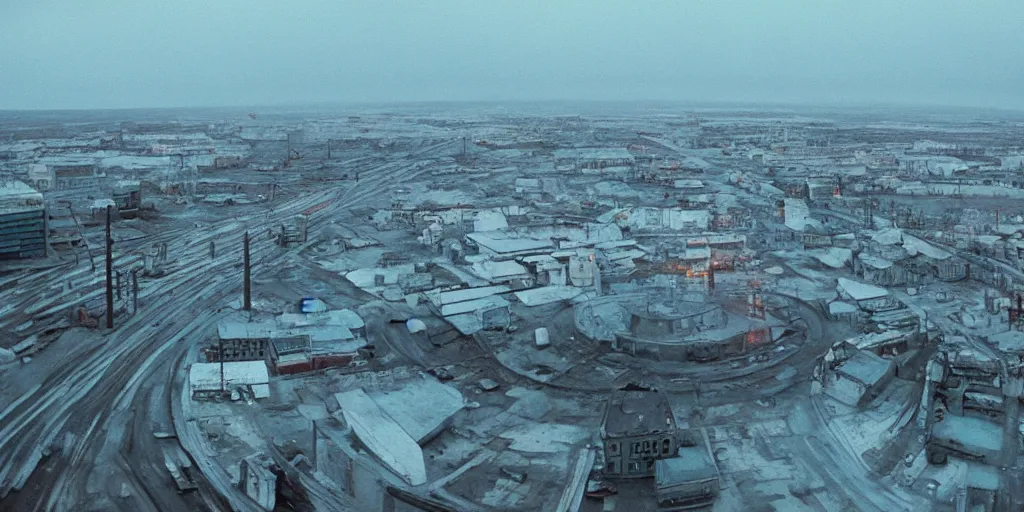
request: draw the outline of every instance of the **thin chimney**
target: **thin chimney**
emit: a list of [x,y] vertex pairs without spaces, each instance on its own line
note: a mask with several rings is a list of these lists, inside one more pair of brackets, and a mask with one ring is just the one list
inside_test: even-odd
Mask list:
[[250,264],[250,258],[249,235],[247,230],[244,236],[244,249],[243,253],[244,259],[243,266],[244,264],[243,277],[244,281],[243,288],[243,308],[246,312],[251,310],[251,286],[250,281],[251,277]]
[[112,208],[109,204],[106,209],[106,258],[105,262],[106,278],[106,325],[107,329],[113,329],[114,325],[113,319],[114,313],[113,283],[112,268],[112,249],[113,241],[111,235],[111,212]]

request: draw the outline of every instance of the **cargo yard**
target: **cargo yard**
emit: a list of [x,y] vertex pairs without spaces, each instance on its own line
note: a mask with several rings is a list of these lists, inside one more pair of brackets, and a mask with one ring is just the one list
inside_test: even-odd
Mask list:
[[921,112],[548,105],[482,106],[392,108],[136,111],[0,114],[0,510],[632,511],[636,510],[797,511],[1004,511],[1024,508],[1021,397],[1024,379],[1024,118],[964,111]]

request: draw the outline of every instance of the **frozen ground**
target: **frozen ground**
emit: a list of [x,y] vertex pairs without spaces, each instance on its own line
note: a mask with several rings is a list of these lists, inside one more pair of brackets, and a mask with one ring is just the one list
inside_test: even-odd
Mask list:
[[[320,503],[340,495],[376,512],[388,485],[455,510],[550,510],[572,490],[576,462],[588,446],[601,448],[601,420],[610,391],[629,384],[658,386],[684,428],[707,434],[721,477],[713,511],[950,510],[958,489],[968,487],[972,506],[1021,505],[1023,493],[1004,484],[1018,478],[1019,406],[1011,385],[987,391],[1003,399],[992,424],[1006,434],[1005,466],[952,458],[946,466],[926,462],[921,402],[927,361],[952,346],[1003,361],[1001,378],[1015,374],[1014,354],[999,354],[985,338],[1019,328],[1008,320],[1022,281],[1017,189],[1010,187],[1021,131],[1016,125],[962,124],[949,120],[892,123],[840,115],[707,111],[658,115],[632,112],[561,115],[503,111],[442,112],[410,107],[406,110],[281,115],[270,119],[180,120],[148,128],[160,133],[128,135],[129,146],[106,154],[90,147],[81,151],[114,179],[139,178],[147,206],[137,219],[114,222],[114,269],[140,272],[138,312],[122,286],[114,331],[81,327],[104,312],[103,228],[87,207],[108,195],[103,179],[80,190],[64,185],[43,195],[60,209],[62,236],[84,240],[78,248],[57,248],[33,269],[4,266],[0,281],[0,345],[27,350],[0,366],[0,510],[62,509],[61,500],[140,510],[217,508],[220,493],[239,501],[239,461],[252,454],[304,455],[293,474]],[[333,309],[350,308],[365,319],[367,348],[300,375],[274,375],[266,400],[188,401],[166,377],[216,343],[216,318],[242,308],[241,237],[253,236],[253,308],[266,315],[295,311],[301,297],[319,297]],[[464,402],[432,432],[409,427],[410,418],[436,418],[422,397],[391,419],[422,436],[425,482],[405,485],[370,453],[372,440],[355,442],[352,484],[310,481],[314,421],[348,432],[334,394],[361,390],[392,408],[428,377],[458,390]],[[610,296],[631,291],[658,297],[692,296],[725,304],[731,315],[776,318],[791,331],[778,347],[765,344],[756,330],[740,330],[719,346],[671,355],[627,348],[620,338],[636,320]],[[854,334],[893,328],[871,316],[928,337],[925,343],[876,350],[898,368],[860,408],[846,407],[815,393],[817,381],[847,349],[838,343]],[[472,336],[460,335],[429,300],[441,292],[499,284],[499,308],[464,311],[480,329]],[[4,177],[44,158],[33,149],[93,144],[68,128],[35,141],[1,144]],[[652,480],[617,481],[619,495],[582,501],[581,510],[654,510]],[[178,495],[161,459],[167,446],[186,447],[196,463],[198,493]],[[836,296],[839,278],[882,287],[898,304],[851,300],[833,319],[821,306]],[[905,168],[909,160],[949,161],[948,151],[984,148],[961,175],[941,179]],[[468,236],[476,230],[537,240],[519,252],[481,246]],[[154,157],[148,141],[154,137],[211,151],[194,157]],[[706,337],[716,332],[675,319],[662,324],[661,338],[673,342],[684,328]],[[283,248],[278,240],[301,213],[308,222],[304,239]],[[893,263],[892,273],[872,275],[858,264],[858,253]],[[560,150],[615,156],[609,161],[555,161]],[[801,231],[787,229],[782,200],[800,208]],[[970,279],[950,283],[939,278],[961,262],[970,264]],[[643,222],[627,218],[597,218],[614,209],[646,212]],[[173,430],[168,423],[180,424],[179,441],[152,438],[154,428]],[[901,240],[886,240],[875,227],[899,225]],[[547,328],[550,346],[536,346],[534,329]],[[422,332],[408,333],[406,320],[422,320]],[[212,155],[243,157],[215,167]],[[578,320],[596,336],[589,340],[575,329]],[[595,305],[580,319],[573,314],[579,304]],[[593,260],[575,258],[577,248],[593,251]],[[174,421],[162,410],[176,400]],[[675,186],[699,181],[700,191]],[[131,499],[118,498],[124,481]]]

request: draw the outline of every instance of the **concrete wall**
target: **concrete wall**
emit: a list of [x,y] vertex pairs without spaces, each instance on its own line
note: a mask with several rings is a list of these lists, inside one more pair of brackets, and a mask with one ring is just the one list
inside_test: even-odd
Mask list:
[[315,470],[322,474],[344,492],[351,494],[351,483],[348,478],[351,473],[351,461],[339,447],[323,435],[316,435],[316,429],[314,429],[315,441],[314,447],[315,455]]
[[743,354],[747,348],[744,340],[747,334],[743,332],[723,340],[702,342],[674,342],[661,342],[625,335],[617,335],[612,347],[616,350],[638,356],[656,360],[685,361],[689,360],[698,361],[716,359]]
[[325,476],[336,486],[355,500],[359,511],[372,512],[393,512],[404,509],[399,506],[400,502],[387,493],[387,484],[381,478],[373,463],[356,454],[352,445],[344,446],[339,444],[347,440],[347,436],[336,429],[326,433],[319,428],[314,428],[315,469]]
[[352,488],[351,493],[357,504],[360,510],[364,510],[368,512],[380,511],[385,512],[384,506],[386,501],[385,496],[390,497],[387,493],[385,486],[375,472],[359,463],[355,462],[352,466],[352,475],[351,473]]

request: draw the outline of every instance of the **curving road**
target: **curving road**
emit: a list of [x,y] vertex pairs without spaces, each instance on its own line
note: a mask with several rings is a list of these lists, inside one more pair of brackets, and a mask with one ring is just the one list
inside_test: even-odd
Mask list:
[[[272,266],[302,249],[281,249],[259,231],[310,209],[310,233],[347,209],[379,199],[379,194],[395,183],[424,174],[428,168],[392,163],[360,171],[361,182],[345,190],[331,188],[276,205],[265,215],[218,222],[199,233],[186,232],[163,235],[170,252],[176,255],[167,276],[140,283],[140,310],[136,315],[118,319],[119,326],[99,340],[93,350],[82,350],[61,361],[49,375],[39,376],[31,363],[4,375],[9,378],[38,383],[0,412],[0,510],[70,510],[83,507],[106,510],[215,510],[225,508],[204,479],[198,478],[199,494],[177,495],[164,462],[169,459],[186,465],[175,442],[153,439],[153,431],[168,429],[169,404],[177,392],[168,379],[175,362],[200,338],[196,333],[211,332],[219,318],[218,309],[241,293],[241,237],[247,229],[255,233],[251,245],[255,272],[261,265]],[[14,305],[1,315],[6,324],[47,321],[102,290],[102,282],[86,266],[77,270],[55,270],[10,280],[0,293],[0,303]],[[246,508],[238,491],[214,480],[216,492],[227,496],[234,509]],[[447,141],[427,147],[409,158],[428,158],[449,145]],[[138,256],[123,253],[118,260],[119,266],[139,262]],[[217,240],[218,253],[211,261],[208,251],[208,240]],[[73,281],[72,290],[65,289],[68,280]]]

